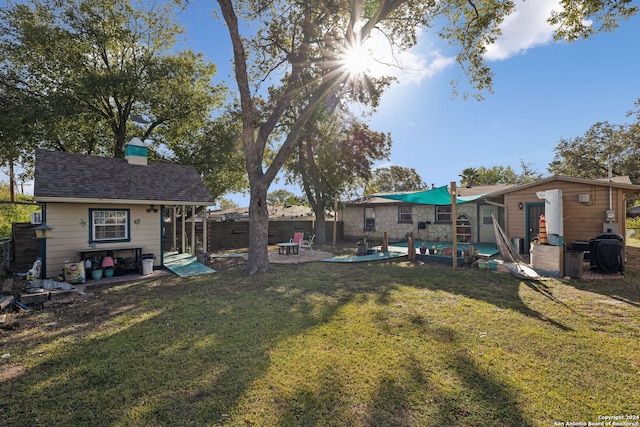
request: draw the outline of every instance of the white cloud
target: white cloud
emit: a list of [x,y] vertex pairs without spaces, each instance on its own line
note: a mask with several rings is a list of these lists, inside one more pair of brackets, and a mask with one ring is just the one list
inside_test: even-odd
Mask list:
[[411,84],[415,83],[419,84],[422,80],[432,77],[448,67],[455,62],[455,57],[445,57],[438,51],[431,52],[426,56],[422,56],[409,51],[401,54],[398,59],[398,66],[393,68],[390,73],[387,67],[387,74],[397,78],[400,84]]
[[[372,52],[373,61],[370,65],[370,74],[375,77],[386,76],[391,76],[397,78],[400,84],[408,84],[419,83],[426,78],[432,77],[448,67],[455,62],[455,57],[445,57],[437,50],[429,51],[429,54],[424,54],[424,49],[420,48],[423,42],[421,42],[415,47],[407,51],[399,52],[393,52],[387,39],[379,33],[374,32],[367,45]],[[421,38],[422,30],[418,30],[418,37]],[[374,50],[370,46],[375,46]]]
[[534,47],[552,42],[554,29],[547,21],[553,10],[560,11],[561,7],[558,0],[516,0],[516,11],[506,18],[501,26],[502,36],[493,44],[487,47],[486,59],[490,61],[495,60],[503,60],[523,52]]
[[415,57],[414,63],[417,67],[408,67],[402,75],[398,76],[401,83],[418,83],[424,79],[432,77],[447,68],[455,62],[455,57],[444,57],[438,50],[430,53],[428,58],[423,57],[411,54],[411,55]]
[[[524,52],[531,48],[553,42],[554,29],[547,21],[553,10],[560,11],[561,7],[559,0],[516,0],[516,11],[504,19],[501,26],[502,34],[495,43],[487,47],[485,58],[489,61],[503,60]],[[371,67],[370,71],[373,76],[389,75],[397,78],[400,84],[417,84],[440,73],[455,63],[455,57],[445,56],[429,42],[427,34],[420,31],[418,35],[420,41],[417,46],[410,50],[393,56],[390,51],[388,41],[373,33],[370,46],[376,46],[373,55],[377,62]],[[425,49],[424,44],[432,45]]]

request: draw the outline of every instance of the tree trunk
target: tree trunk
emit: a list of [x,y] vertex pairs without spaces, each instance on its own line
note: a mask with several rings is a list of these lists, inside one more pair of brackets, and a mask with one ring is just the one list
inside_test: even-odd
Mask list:
[[269,270],[270,266],[268,256],[268,231],[269,219],[266,199],[267,195],[268,186],[264,185],[260,179],[251,179],[250,184],[249,228],[249,246],[247,270],[249,274],[253,274]]
[[9,170],[10,190],[10,200],[12,203],[15,202],[15,185],[14,174],[13,161],[12,159],[9,163]]
[[325,210],[323,206],[315,205],[318,209],[314,209],[315,217],[315,224],[314,228],[315,238],[315,243],[321,245],[326,244],[327,239],[326,238],[326,224],[324,212]]

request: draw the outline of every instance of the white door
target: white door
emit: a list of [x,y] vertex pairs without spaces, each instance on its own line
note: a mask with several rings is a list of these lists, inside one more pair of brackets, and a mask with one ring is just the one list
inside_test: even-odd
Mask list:
[[491,205],[479,205],[479,242],[491,242],[496,243],[496,238],[492,218],[492,214],[498,219],[498,207]]

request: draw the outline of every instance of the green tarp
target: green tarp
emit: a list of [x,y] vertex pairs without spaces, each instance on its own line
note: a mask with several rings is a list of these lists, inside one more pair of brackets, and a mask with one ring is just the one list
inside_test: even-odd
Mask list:
[[[418,192],[389,194],[387,195],[377,195],[377,197],[401,201],[414,204],[435,205],[451,205],[451,196],[446,185],[435,189]],[[460,204],[479,199],[482,196],[471,196],[467,197],[456,197],[456,204]]]

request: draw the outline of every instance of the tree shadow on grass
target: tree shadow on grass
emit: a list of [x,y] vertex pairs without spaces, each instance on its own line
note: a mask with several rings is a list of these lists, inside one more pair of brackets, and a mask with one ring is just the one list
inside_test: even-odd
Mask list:
[[433,359],[436,365],[425,365],[423,356],[412,350],[401,350],[400,367],[393,371],[377,372],[371,378],[359,378],[363,386],[373,384],[370,394],[366,393],[355,403],[342,397],[350,392],[340,380],[346,376],[338,371],[344,367],[328,366],[320,376],[323,380],[311,389],[305,385],[295,389],[285,396],[272,396],[273,400],[281,402],[277,409],[280,415],[276,424],[280,426],[353,425],[385,427],[416,426],[446,426],[450,425],[481,426],[532,427],[533,423],[519,409],[517,394],[493,373],[481,368],[458,342],[455,331],[449,328],[431,326],[424,330],[427,339],[433,339],[442,343]]
[[[247,277],[241,277],[235,277],[236,289],[215,289],[225,284],[212,278],[167,281],[162,284],[138,285],[134,295],[113,288],[97,295],[93,302],[69,308],[61,315],[84,320],[84,326],[68,329],[60,322],[60,332],[52,331],[50,341],[30,344],[32,353],[40,345],[43,349],[40,360],[0,387],[7,396],[13,389],[21,397],[20,401],[8,400],[6,409],[0,417],[0,425],[107,425],[122,424],[145,425],[200,425],[221,424],[226,421],[252,382],[266,373],[270,363],[269,351],[281,340],[323,322],[353,295],[332,296],[329,302],[322,304],[322,291],[311,301],[308,292],[296,290],[295,285],[279,283],[281,276],[276,274]],[[96,316],[91,318],[83,313],[90,311]]]
[[[383,378],[374,396],[370,411],[370,425],[383,426],[404,426],[415,425],[415,412],[422,413],[432,426],[458,425],[481,426],[529,427],[533,425],[519,409],[517,394],[493,373],[480,367],[468,351],[459,341],[456,330],[445,326],[420,322],[413,325],[419,329],[427,341],[432,340],[435,344],[432,364],[425,366],[423,355],[410,351],[406,352],[404,366],[406,373]],[[405,378],[404,382],[398,379]]]
[[[520,294],[522,284],[533,290],[561,308],[571,310],[568,306],[554,296],[544,285],[529,281],[524,281],[509,274],[501,274],[490,272],[481,272],[465,268],[453,270],[449,267],[436,265],[423,265],[415,268],[424,270],[423,274],[402,274],[404,269],[391,265],[388,280],[392,283],[400,283],[410,286],[432,290],[438,290],[489,303],[499,308],[510,309],[532,318],[539,320],[565,331],[571,331],[571,328],[533,309],[523,301]],[[379,279],[382,279],[383,272],[379,272]],[[397,281],[402,278],[402,282]]]
[[[41,356],[16,377],[0,385],[3,395],[20,395],[20,400],[8,399],[0,420],[6,425],[210,425],[229,423],[255,380],[263,377],[271,365],[270,351],[280,343],[335,318],[341,307],[352,302],[365,303],[374,297],[380,305],[391,304],[390,291],[400,285],[453,293],[480,300],[553,324],[521,301],[516,283],[504,279],[479,285],[473,282],[473,275],[442,270],[432,275],[393,264],[382,266],[333,266],[325,264],[319,268],[302,265],[279,266],[268,273],[250,277],[240,270],[202,278],[166,279],[104,289],[92,301],[70,307],[59,313],[60,322],[44,342],[25,342],[29,347],[24,352],[41,352]],[[316,401],[302,388],[299,398],[289,402],[282,423],[301,421],[308,425],[318,424],[315,408],[323,408],[325,414],[335,410],[340,383],[328,381],[320,385],[325,390]],[[481,373],[472,360],[463,358],[452,365],[477,394],[483,386],[492,390],[488,396],[479,396],[491,407],[501,411],[501,400],[513,405],[507,389],[488,373]],[[380,382],[379,402],[369,409],[371,420],[393,421],[394,417],[378,411],[382,406],[385,393],[395,393],[394,401],[403,402],[410,398],[390,377]],[[443,399],[452,408],[443,410],[442,419],[459,410],[457,400]],[[420,370],[410,373],[420,385]],[[62,322],[71,317],[78,323]],[[471,381],[479,375],[482,381]]]
[[346,393],[344,385],[340,382],[341,375],[335,366],[326,368],[317,383],[313,387],[303,386],[298,387],[286,396],[276,396],[274,400],[278,402],[277,407],[273,409],[278,413],[276,426],[309,426],[336,425],[343,424],[338,420],[345,420],[345,409],[341,400],[342,393]]
[[640,307],[640,285],[632,278],[627,279],[628,275],[624,279],[602,280],[572,280],[568,285],[580,290],[599,294],[635,307]]
[[[448,396],[439,414],[441,425],[472,425],[479,426],[483,425],[490,426],[499,425],[507,427],[527,427],[535,425],[526,418],[518,408],[517,397],[493,372],[481,368],[467,353],[459,351],[449,355],[449,365],[457,374],[459,379],[464,385],[463,392]],[[468,402],[475,402],[471,407]]]

